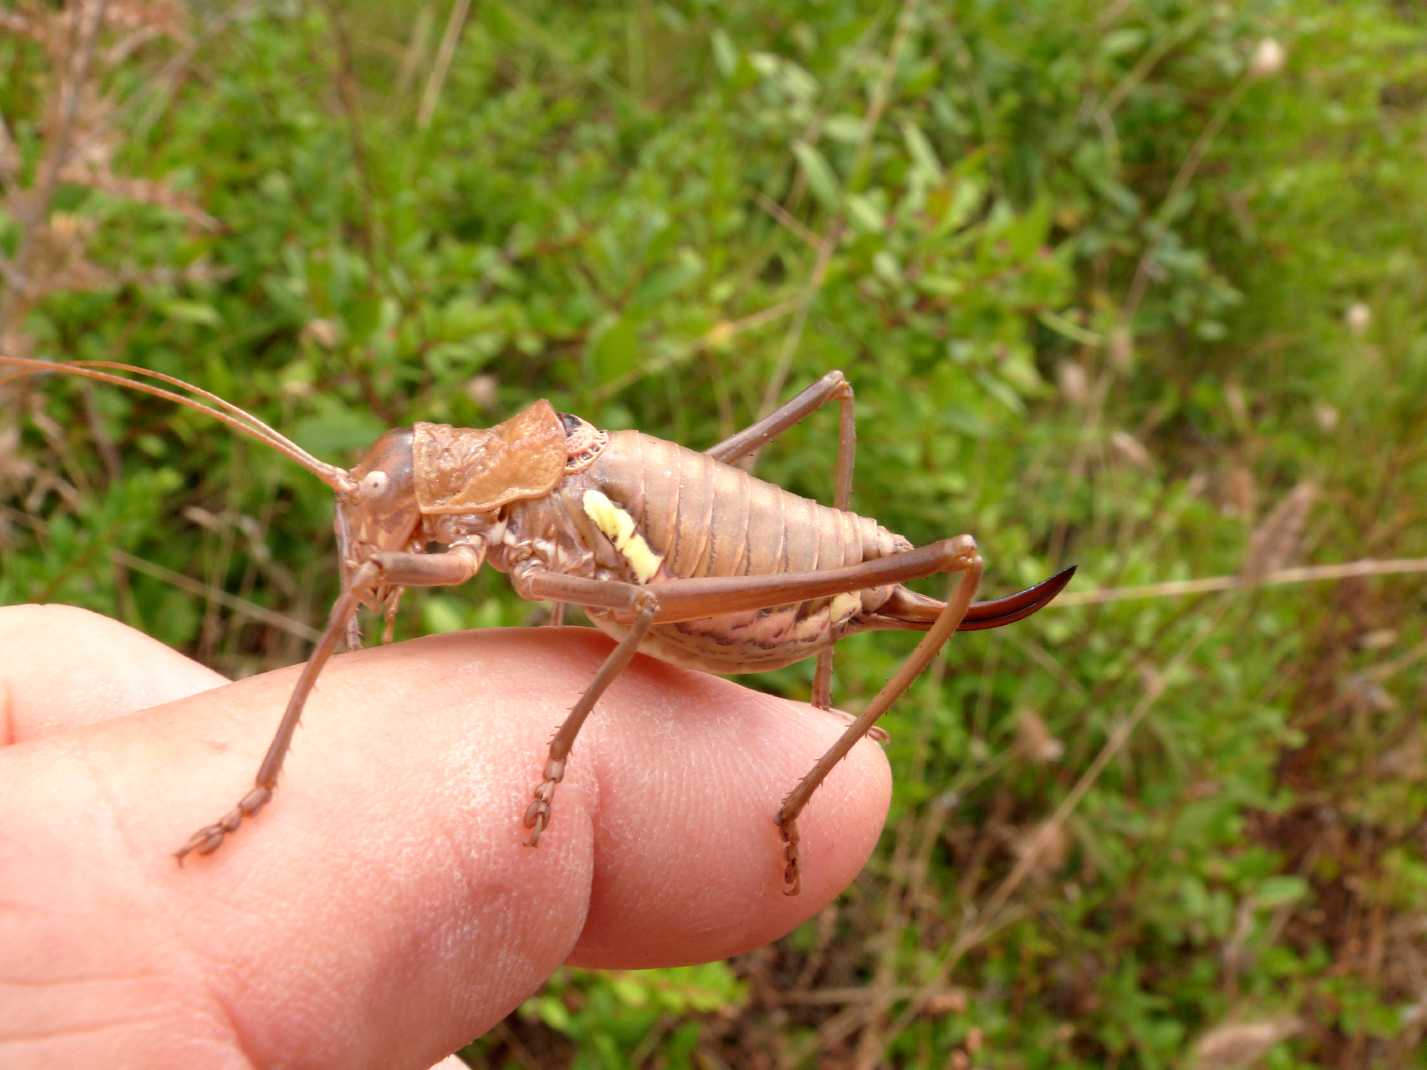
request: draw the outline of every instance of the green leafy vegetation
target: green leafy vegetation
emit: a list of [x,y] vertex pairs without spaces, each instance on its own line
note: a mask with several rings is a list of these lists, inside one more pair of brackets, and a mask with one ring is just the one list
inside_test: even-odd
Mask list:
[[[1063,603],[1006,632],[966,635],[888,717],[897,796],[879,854],[849,893],[779,945],[722,964],[614,976],[569,969],[465,1055],[488,1066],[1365,1067],[1427,1066],[1427,724],[1427,580],[1427,11],[1401,0],[821,3],[364,3],[125,4],[87,39],[50,6],[22,4],[0,15],[1,336],[6,353],[131,361],[191,380],[253,411],[318,454],[343,462],[385,428],[421,419],[488,425],[536,396],[593,420],[704,447],[834,366],[855,383],[859,434],[855,506],[918,542],[974,531],[998,594],[1077,561],[1081,571]],[[337,587],[328,492],[279,457],[161,402],[85,384],[0,383],[0,601],[66,601],[116,615],[232,675],[300,660]],[[487,575],[467,590],[407,598],[397,633],[531,622],[539,614]],[[759,474],[812,497],[831,498],[836,420],[820,415],[764,452]],[[837,701],[856,709],[911,648],[906,636],[850,639],[838,659]],[[755,678],[762,687],[805,696],[810,665]],[[1293,569],[1367,561],[1328,580]]]

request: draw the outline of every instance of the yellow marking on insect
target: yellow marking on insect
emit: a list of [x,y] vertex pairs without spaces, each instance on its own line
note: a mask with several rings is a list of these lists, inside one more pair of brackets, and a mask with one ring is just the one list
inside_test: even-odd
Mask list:
[[848,618],[861,610],[862,606],[861,594],[854,591],[836,595],[832,600],[830,607],[830,619],[835,622]]
[[644,538],[637,530],[635,522],[628,512],[616,504],[600,491],[589,488],[583,495],[582,504],[585,513],[626,559],[641,583],[646,583],[657,571],[662,563],[662,556],[653,552]]

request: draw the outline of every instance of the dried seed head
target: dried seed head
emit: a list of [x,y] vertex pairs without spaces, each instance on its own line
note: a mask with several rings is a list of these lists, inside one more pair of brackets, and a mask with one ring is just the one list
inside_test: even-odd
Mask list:
[[1387,628],[1374,629],[1362,635],[1358,644],[1362,650],[1379,650],[1391,647],[1398,641],[1399,633],[1396,628]]
[[1359,336],[1364,335],[1371,326],[1373,315],[1370,306],[1363,302],[1354,302],[1347,307],[1344,316],[1345,324],[1352,333]]
[[466,384],[465,391],[468,397],[482,409],[492,409],[497,405],[499,398],[499,381],[494,375],[483,374],[475,376]]
[[1111,363],[1121,373],[1128,372],[1132,366],[1134,353],[1133,346],[1133,335],[1127,327],[1117,327],[1110,334],[1108,351]]
[[1427,779],[1427,742],[1420,731],[1410,736],[1403,743],[1384,754],[1378,764],[1378,769],[1383,776],[1406,781],[1419,782]]
[[961,1014],[965,1012],[969,1005],[968,997],[964,991],[957,989],[953,989],[936,993],[926,1000],[923,1006],[923,1011],[927,1016],[938,1017],[955,1014]]
[[1391,693],[1379,682],[1371,677],[1360,673],[1356,673],[1347,677],[1340,686],[1340,693],[1349,708],[1358,713],[1389,713],[1395,711],[1398,705]]
[[1123,430],[1117,430],[1111,436],[1110,443],[1113,450],[1122,460],[1134,467],[1144,470],[1153,469],[1153,459],[1149,452],[1139,440]]
[[17,490],[31,482],[37,473],[37,467],[20,452],[20,434],[18,425],[0,426],[0,490],[12,486]]
[[1257,902],[1250,896],[1241,900],[1236,910],[1234,928],[1222,948],[1220,957],[1225,971],[1231,978],[1241,974],[1251,963],[1253,956],[1248,950],[1248,942],[1253,933]]
[[1227,474],[1224,491],[1225,504],[1229,513],[1250,519],[1257,513],[1257,484],[1251,469],[1242,463],[1236,463]]
[[1249,73],[1256,78],[1266,78],[1275,75],[1281,71],[1286,61],[1286,51],[1281,43],[1272,38],[1265,38],[1258,42],[1252,55],[1249,66]]
[[1015,852],[1028,863],[1030,876],[1041,878],[1048,877],[1063,865],[1067,857],[1069,844],[1067,835],[1062,824],[1054,820],[1048,820],[1031,828],[1014,846]]
[[1242,429],[1247,428],[1250,424],[1249,408],[1241,386],[1236,382],[1231,382],[1226,385],[1224,390],[1226,403],[1237,426]]
[[1305,525],[1317,492],[1316,485],[1306,480],[1297,485],[1272,511],[1251,537],[1240,575],[1248,582],[1257,582],[1269,573],[1285,566],[1298,555]]
[[306,323],[302,330],[303,338],[310,340],[324,348],[329,349],[333,348],[339,340],[339,327],[332,320],[324,318],[314,318]]
[[1060,363],[1057,369],[1058,384],[1062,394],[1069,403],[1078,407],[1084,407],[1089,399],[1089,389],[1088,378],[1082,364],[1072,360],[1065,360]]
[[1016,744],[1016,751],[1026,759],[1037,764],[1047,764],[1057,762],[1064,754],[1064,744],[1052,734],[1038,714],[1029,710],[1024,710],[1018,716],[1016,726],[1017,735]]
[[1194,1049],[1192,1065],[1195,1070],[1236,1070],[1249,1067],[1279,1042],[1300,1031],[1301,1025],[1295,1018],[1226,1024],[1216,1027],[1202,1037]]

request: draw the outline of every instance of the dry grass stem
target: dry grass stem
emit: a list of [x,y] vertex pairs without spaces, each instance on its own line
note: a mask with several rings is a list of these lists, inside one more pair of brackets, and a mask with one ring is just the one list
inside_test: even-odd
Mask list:
[[316,642],[321,636],[320,631],[290,617],[273,611],[228,593],[219,588],[196,580],[120,550],[110,550],[110,558],[117,564],[160,580],[188,593],[205,598],[237,614],[278,629],[307,642]]
[[424,88],[418,111],[418,125],[423,129],[428,127],[434,114],[447,78],[456,47],[469,14],[470,0],[454,0],[430,75]]
[[1052,605],[1058,607],[1097,605],[1120,601],[1159,598],[1177,598],[1253,587],[1336,581],[1390,575],[1427,573],[1427,558],[1364,560],[1339,564],[1285,568],[1273,571],[1252,582],[1241,575],[1212,577],[1082,592],[1069,591],[1061,595]]

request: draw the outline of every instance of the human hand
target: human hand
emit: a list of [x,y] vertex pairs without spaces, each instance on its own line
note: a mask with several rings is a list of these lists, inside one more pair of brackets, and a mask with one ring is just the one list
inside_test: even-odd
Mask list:
[[838,717],[641,657],[612,685],[582,732],[538,849],[524,847],[521,820],[552,732],[610,648],[593,630],[492,631],[431,637],[336,657],[319,678],[273,801],[214,854],[176,866],[171,853],[196,828],[228,810],[249,785],[295,679],[295,666],[233,683],[133,630],[97,615],[62,606],[0,607],[0,1065],[23,1066],[428,1066],[496,1023],[564,963],[598,967],[666,966],[718,959],[774,940],[819,910],[856,876],[876,841],[890,796],[890,772],[879,748],[864,741],[829,776],[802,817],[803,895],[783,896],[780,845],[772,817],[781,799],[844,728]]

